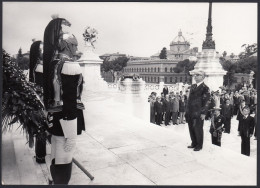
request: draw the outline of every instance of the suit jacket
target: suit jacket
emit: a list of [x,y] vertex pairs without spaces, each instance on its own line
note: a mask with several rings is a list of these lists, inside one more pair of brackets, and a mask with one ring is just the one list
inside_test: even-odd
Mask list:
[[169,101],[165,100],[164,99],[163,105],[165,113],[166,112],[170,112],[171,110],[171,103],[169,99]]
[[255,125],[255,119],[249,115],[248,116],[247,118],[241,118],[239,121],[240,126],[239,129],[241,135],[248,137],[250,137],[250,134],[253,134],[254,129]]
[[186,101],[185,100],[183,101],[180,100],[179,103],[179,111],[181,112],[185,112],[186,108]]
[[175,97],[172,101],[172,111],[175,112],[179,112],[179,99]]
[[233,115],[233,107],[230,103],[229,105],[224,104],[223,106],[222,104],[221,114],[226,118],[231,118]]
[[207,112],[209,107],[210,99],[210,93],[209,88],[203,81],[198,87],[194,88],[194,83],[191,87],[190,93],[187,104],[186,115],[185,115],[188,120],[195,119],[199,119],[201,115],[202,114],[206,115]]
[[162,113],[163,111],[163,103],[161,102],[156,101],[154,104],[154,109],[156,113]]

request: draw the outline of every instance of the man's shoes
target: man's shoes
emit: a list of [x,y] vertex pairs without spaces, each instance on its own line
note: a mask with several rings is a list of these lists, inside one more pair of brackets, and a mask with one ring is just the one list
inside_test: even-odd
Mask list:
[[194,148],[196,147],[191,145],[186,148]]
[[200,148],[194,148],[194,151],[200,151],[202,149]]

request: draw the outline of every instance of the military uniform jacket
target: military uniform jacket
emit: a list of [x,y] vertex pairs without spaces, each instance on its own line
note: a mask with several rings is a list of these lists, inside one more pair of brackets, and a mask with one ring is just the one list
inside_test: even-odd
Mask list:
[[79,64],[71,62],[67,62],[69,63],[64,63],[61,73],[61,80],[63,93],[62,94],[62,99],[63,103],[62,107],[62,111],[51,113],[49,113],[47,119],[48,119],[48,123],[52,125],[49,129],[48,131],[52,134],[58,136],[64,136],[61,125],[60,124],[60,119],[67,120],[73,120],[77,118],[77,135],[81,134],[82,130],[85,130],[85,125],[84,120],[83,111],[77,108],[77,96],[78,92],[77,91],[81,72]]
[[252,116],[248,115],[247,117],[244,117],[239,120],[240,125],[239,129],[240,128],[239,130],[241,135],[243,135],[247,137],[250,137],[250,134],[253,134],[254,129],[255,125],[255,120]]
[[200,84],[200,85],[195,88],[195,84],[194,83],[191,87],[190,93],[187,104],[186,115],[186,119],[190,120],[192,119],[196,119],[200,118],[201,114],[206,114],[208,110],[209,106],[210,94],[209,87],[207,86],[203,83]]
[[210,129],[210,133],[213,133],[214,131],[221,132],[223,131],[223,126],[225,122],[225,119],[223,115],[219,115],[218,117],[213,116],[212,119]]

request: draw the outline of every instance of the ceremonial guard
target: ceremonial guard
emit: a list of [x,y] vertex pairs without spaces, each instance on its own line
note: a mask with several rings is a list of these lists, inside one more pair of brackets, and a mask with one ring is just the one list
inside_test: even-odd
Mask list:
[[[33,40],[33,44],[31,45],[30,52],[30,62],[29,81],[30,81],[36,84],[37,89],[42,90],[43,86],[43,72],[42,53],[42,41],[37,41]],[[36,161],[38,163],[45,163],[46,149],[46,139],[45,132],[40,133],[42,134],[37,134],[36,139],[35,145]],[[32,123],[34,122],[29,122]]]
[[220,114],[220,112],[221,108],[217,107],[214,107],[212,110],[214,114],[212,115],[211,122],[210,130],[212,142],[212,144],[219,146],[221,146],[221,141],[222,133],[224,130],[223,125],[224,127],[225,120],[224,116]]
[[[67,20],[60,18],[54,18],[48,25],[45,30],[44,37],[44,87],[44,99],[48,112],[48,117],[49,131],[52,135],[51,142],[51,157],[52,163],[50,167],[51,176],[54,184],[68,184],[71,176],[73,155],[76,145],[76,138],[85,128],[83,113],[84,105],[80,102],[80,98],[82,90],[82,78],[81,69],[78,63],[73,61],[76,55],[77,45],[78,44],[76,39],[73,35],[63,32],[61,27],[62,23],[68,26],[72,25]],[[50,184],[53,182],[50,179]],[[47,69],[50,72],[46,72]]]

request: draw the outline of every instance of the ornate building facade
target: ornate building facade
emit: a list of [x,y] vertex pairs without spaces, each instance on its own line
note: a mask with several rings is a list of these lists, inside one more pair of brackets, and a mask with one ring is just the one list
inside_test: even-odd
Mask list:
[[197,47],[190,49],[190,43],[182,36],[182,32],[180,30],[178,34],[170,44],[170,50],[167,50],[167,59],[159,59],[159,53],[153,55],[149,58],[132,58],[128,61],[127,66],[122,70],[126,74],[136,74],[140,76],[143,80],[149,83],[158,83],[162,81],[167,84],[180,82],[187,83],[191,83],[191,78],[188,74],[184,73],[174,73],[173,69],[175,68],[178,62],[188,59],[195,61],[196,59],[196,55],[198,51]]

